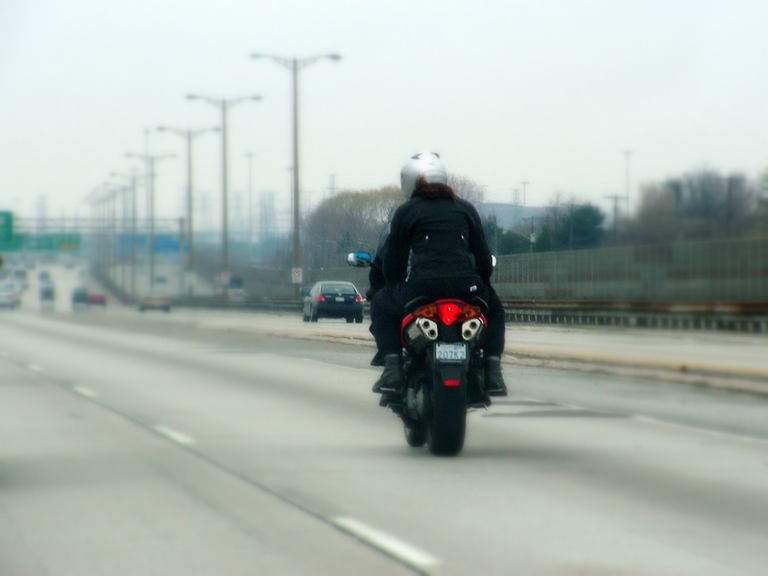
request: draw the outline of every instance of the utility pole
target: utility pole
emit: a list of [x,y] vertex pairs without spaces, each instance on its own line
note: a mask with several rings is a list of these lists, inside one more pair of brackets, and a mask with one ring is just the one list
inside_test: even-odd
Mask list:
[[630,159],[633,152],[629,150],[625,150],[624,154],[626,158],[626,181],[625,196],[627,204],[627,210],[629,213],[630,207]]
[[530,221],[531,226],[530,231],[530,252],[533,253],[533,249],[536,239],[534,230],[535,222],[535,217],[531,216],[531,217],[522,218],[523,221],[526,222]]
[[521,181],[521,185],[523,186],[523,206],[527,205],[526,204],[526,187],[530,182],[523,180],[525,181]]
[[603,198],[614,200],[613,201],[613,231],[614,241],[616,240],[617,234],[618,207],[618,202],[626,198],[619,195],[608,195]]

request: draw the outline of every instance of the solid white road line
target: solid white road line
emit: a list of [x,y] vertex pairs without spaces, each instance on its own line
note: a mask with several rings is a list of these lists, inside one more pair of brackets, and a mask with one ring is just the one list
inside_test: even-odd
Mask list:
[[633,415],[632,418],[637,421],[647,424],[698,433],[729,440],[733,440],[762,443],[768,443],[768,439],[748,436],[735,433],[703,428],[691,425],[675,423],[651,417],[639,415]]
[[373,547],[383,551],[409,565],[421,570],[425,570],[441,563],[438,559],[423,551],[393,536],[353,518],[345,517],[335,517],[330,520],[334,525]]
[[172,429],[162,425],[154,425],[154,430],[161,434],[178,443],[184,445],[190,445],[195,443],[195,439],[181,432]]
[[92,398],[97,396],[96,392],[86,387],[80,386],[73,386],[73,390],[79,394],[85,397]]

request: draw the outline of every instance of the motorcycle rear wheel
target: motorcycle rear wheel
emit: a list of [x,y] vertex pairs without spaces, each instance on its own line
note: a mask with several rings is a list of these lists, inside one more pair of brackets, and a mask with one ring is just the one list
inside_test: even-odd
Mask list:
[[427,449],[434,455],[443,456],[455,456],[462,450],[464,442],[466,429],[467,397],[466,382],[461,386],[450,389],[440,385],[435,385],[429,396],[431,405],[429,410],[425,428]]

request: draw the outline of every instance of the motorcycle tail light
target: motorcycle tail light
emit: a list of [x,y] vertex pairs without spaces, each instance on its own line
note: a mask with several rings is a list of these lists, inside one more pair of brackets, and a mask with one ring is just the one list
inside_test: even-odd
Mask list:
[[448,379],[444,380],[444,385],[447,387],[459,387],[460,385],[460,380],[458,379]]
[[480,316],[482,312],[480,307],[471,305],[465,305],[463,309],[461,314],[460,319],[465,320],[476,318]]
[[425,318],[434,319],[438,317],[438,312],[436,304],[430,304],[428,305],[422,306],[415,310],[413,314],[414,317],[421,317]]
[[481,315],[481,309],[477,306],[466,304],[456,301],[449,302],[434,303],[419,307],[413,314],[416,317],[420,317],[434,319],[439,318],[445,325],[449,326],[458,320],[467,320],[477,318]]
[[318,302],[323,302],[325,301],[325,297],[321,294],[318,294],[316,300]]
[[438,304],[438,314],[440,319],[446,326],[450,326],[458,319],[462,312],[462,309],[460,305],[453,303]]

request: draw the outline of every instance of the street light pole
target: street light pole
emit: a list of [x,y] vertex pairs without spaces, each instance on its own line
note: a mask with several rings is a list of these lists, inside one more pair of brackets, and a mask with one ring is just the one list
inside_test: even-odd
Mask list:
[[[121,246],[121,269],[125,267],[125,260],[130,259],[130,293],[126,283],[123,278],[123,291],[130,294],[130,300],[134,301],[136,297],[135,272],[136,264],[137,213],[137,172],[134,168],[130,174],[124,174],[113,172],[110,175],[126,178],[131,182],[124,190],[123,207],[123,233],[126,240],[130,237],[130,254],[126,256],[125,251],[124,242]],[[126,201],[125,195],[130,190],[130,200]],[[128,219],[130,219],[130,228],[127,224]],[[130,230],[130,236],[128,233],[129,228]]]
[[155,220],[154,215],[155,195],[154,191],[155,173],[155,164],[162,159],[175,158],[175,154],[151,155],[129,154],[125,157],[132,157],[144,159],[147,164],[149,169],[147,187],[149,196],[148,199],[147,214],[149,222],[149,235],[148,239],[149,261],[149,288],[153,288],[155,280],[154,267],[154,234]]
[[[192,143],[194,138],[207,132],[220,132],[221,128],[215,127],[195,130],[189,129],[184,130],[162,126],[158,126],[156,130],[171,132],[184,138],[186,142],[187,162],[187,212],[185,234],[187,242],[188,251],[186,271],[191,277],[194,269],[193,208],[193,156]],[[194,282],[191,282],[188,287],[190,296],[194,293]]]
[[222,278],[223,294],[226,299],[228,291],[229,273],[228,232],[228,180],[227,157],[227,112],[229,108],[246,100],[261,100],[261,96],[256,95],[245,97],[229,99],[219,99],[190,94],[186,97],[190,100],[198,99],[203,100],[216,107],[220,108],[222,117],[221,122],[222,144],[222,257]]
[[299,293],[301,273],[300,216],[299,157],[298,144],[299,140],[298,97],[298,71],[321,59],[328,59],[336,61],[341,59],[340,54],[331,54],[316,56],[301,59],[295,58],[286,58],[274,55],[255,53],[250,56],[254,59],[267,57],[290,70],[292,74],[293,96],[293,218],[293,270],[299,270],[298,282],[294,281],[294,295],[298,297]]
[[245,155],[248,160],[248,248],[249,262],[253,260],[252,251],[253,228],[252,197],[252,168],[253,158],[256,156],[250,152]]

